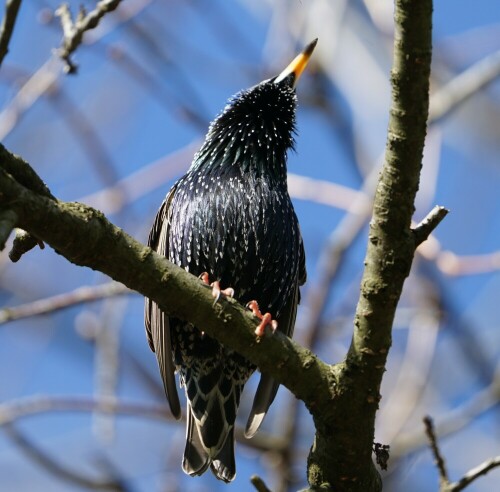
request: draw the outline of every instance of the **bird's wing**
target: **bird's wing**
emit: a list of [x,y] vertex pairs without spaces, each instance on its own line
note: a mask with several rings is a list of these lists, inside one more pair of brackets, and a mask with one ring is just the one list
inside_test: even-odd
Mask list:
[[[306,262],[305,248],[304,247],[302,236],[300,236],[299,255],[299,275],[298,280],[299,286],[304,285],[307,279]],[[293,326],[291,326],[292,332],[288,335],[291,337],[293,333]],[[300,302],[300,294],[299,292],[298,303]]]
[[[181,409],[175,381],[175,368],[172,357],[171,334],[169,323],[169,319],[156,303],[146,297],[145,302],[145,325],[147,337],[150,347],[156,354],[157,359],[166,394],[172,414],[176,419],[180,419],[181,415]],[[173,187],[165,199],[156,216],[155,221],[149,235],[148,245],[159,254],[168,258],[169,231],[170,225],[170,206],[175,193],[175,187]]]
[[[245,430],[245,438],[252,438],[258,430],[266,414],[276,395],[279,385],[269,374],[262,373]],[[289,300],[278,320],[278,328],[288,336],[292,336],[295,323],[297,308],[300,296],[299,285],[297,284],[294,293],[291,295]]]

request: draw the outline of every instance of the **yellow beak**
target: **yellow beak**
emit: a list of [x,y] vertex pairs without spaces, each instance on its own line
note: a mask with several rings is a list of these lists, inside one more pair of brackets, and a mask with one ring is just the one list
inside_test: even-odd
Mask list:
[[318,39],[317,38],[310,42],[301,53],[295,57],[293,61],[278,75],[274,81],[276,83],[280,82],[289,76],[293,74],[293,80],[292,87],[296,87],[295,86],[297,82],[305,68],[312,54],[317,43]]

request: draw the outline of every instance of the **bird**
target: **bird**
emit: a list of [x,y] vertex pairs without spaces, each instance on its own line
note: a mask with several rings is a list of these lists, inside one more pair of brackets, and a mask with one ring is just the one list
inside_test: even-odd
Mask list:
[[[291,337],[293,333],[301,287],[306,281],[305,251],[298,221],[287,189],[287,155],[295,146],[297,97],[295,87],[317,43],[317,38],[305,47],[281,73],[233,96],[222,111],[210,124],[204,141],[186,174],[173,185],[160,207],[149,235],[148,244],[155,251],[207,283],[213,278],[214,296],[233,295],[236,300],[247,305],[261,320],[255,334],[262,336],[276,328]],[[184,472],[192,476],[199,476],[209,468],[218,479],[228,483],[235,478],[234,433],[235,419],[244,385],[256,369],[255,365],[233,350],[204,333],[203,328],[167,315],[153,300],[145,298],[145,328],[150,348],[155,352],[170,410],[177,420],[182,416],[174,373],[179,373],[180,386],[185,389],[187,404],[186,442],[182,464]],[[261,374],[244,435],[249,439],[256,433],[276,395],[279,384],[265,371]],[[267,313],[262,315],[259,306]]]

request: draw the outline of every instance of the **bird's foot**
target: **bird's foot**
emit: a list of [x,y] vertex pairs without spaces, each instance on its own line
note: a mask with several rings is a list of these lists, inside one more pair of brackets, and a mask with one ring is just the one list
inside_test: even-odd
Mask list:
[[264,336],[266,327],[270,327],[272,333],[274,333],[278,326],[278,322],[275,320],[273,320],[271,314],[269,313],[262,314],[259,308],[257,301],[253,300],[247,303],[246,307],[251,310],[254,315],[262,321],[260,323],[255,330],[255,334],[260,337]]
[[214,306],[220,298],[221,294],[222,294],[228,297],[234,297],[234,289],[230,287],[225,289],[221,289],[219,281],[215,281],[210,284],[209,275],[207,272],[203,272],[199,277],[203,282],[203,283],[212,287],[212,295],[215,299]]

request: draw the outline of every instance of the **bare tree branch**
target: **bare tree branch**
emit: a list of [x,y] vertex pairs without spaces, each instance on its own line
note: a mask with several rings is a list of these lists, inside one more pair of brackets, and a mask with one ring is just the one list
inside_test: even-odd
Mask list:
[[60,17],[64,36],[62,46],[58,51],[59,56],[66,64],[66,72],[72,74],[77,72],[77,66],[71,59],[71,55],[83,41],[83,36],[85,32],[96,27],[105,14],[115,10],[121,2],[121,0],[100,0],[97,4],[95,9],[88,13],[81,7],[79,12],[75,21],[73,20],[70,9],[68,4],[64,3],[57,9],[56,15]]
[[129,294],[133,292],[123,285],[117,282],[109,282],[99,285],[80,287],[70,292],[50,297],[18,306],[0,309],[0,325],[15,320],[49,313],[75,305],[121,295]]
[[8,238],[14,229],[17,222],[17,216],[13,211],[9,210],[0,210],[0,250],[4,249]]
[[5,8],[5,12],[0,29],[0,67],[3,61],[9,50],[9,45],[10,41],[15,25],[17,17],[21,2],[21,0],[6,0]]
[[446,468],[444,459],[441,453],[437,442],[437,438],[432,420],[428,415],[423,419],[426,430],[426,433],[430,443],[431,448],[439,474],[440,484],[439,492],[458,492],[463,490],[478,478],[486,474],[491,470],[497,467],[500,467],[500,456],[489,459],[467,472],[461,479],[456,482],[450,482]]
[[[331,234],[320,261],[319,279],[314,286],[310,287],[306,299],[311,311],[308,327],[316,327],[320,322],[326,301],[329,297],[330,287],[342,264],[342,260],[348,248],[359,235],[370,216],[372,198],[375,192],[379,170],[378,164],[374,164],[372,171],[366,178],[362,190],[366,196],[352,201],[351,207],[335,231]],[[458,75],[429,98],[429,125],[439,122],[475,94],[481,90],[500,75],[500,69],[499,55],[497,51]],[[443,269],[445,273],[448,265],[443,262]],[[441,269],[441,263],[437,260],[437,266]]]
[[[360,296],[355,316],[353,337],[346,361],[341,365],[335,403],[329,411],[330,417],[327,425],[315,419],[316,439],[308,461],[308,476],[311,490],[327,482],[333,490],[381,490],[380,478],[371,460],[375,416],[380,398],[380,387],[388,353],[391,345],[391,331],[396,307],[402,291],[404,281],[409,273],[416,246],[410,227],[419,180],[428,112],[431,47],[432,1],[396,0],[395,5],[395,20],[394,59],[392,71],[392,101],[385,161],[376,192]],[[341,428],[356,428],[355,435],[342,432]],[[335,461],[327,456],[338,456]]]
[[444,459],[440,451],[437,441],[437,437],[435,433],[432,419],[427,415],[423,420],[425,426],[426,434],[428,438],[434,458],[439,473],[440,487],[441,492],[444,487],[449,484],[449,480]]
[[31,459],[48,472],[58,478],[88,489],[95,490],[110,490],[118,492],[122,492],[126,490],[118,480],[110,479],[94,479],[89,477],[87,473],[80,473],[65,466],[55,458],[51,456],[41,448],[36,445],[27,435],[11,425],[7,425],[5,429],[8,435],[15,444]]
[[415,242],[416,246],[420,245],[421,243],[425,241],[432,232],[446,216],[449,211],[445,208],[441,206],[435,206],[429,213],[413,230],[415,238]]
[[[474,421],[479,416],[489,411],[498,404],[500,397],[500,374],[497,369],[497,373],[494,377],[489,386],[477,392],[468,400],[452,411],[443,418],[440,418],[435,426],[435,433],[441,438],[456,433]],[[420,448],[426,444],[426,439],[420,430],[413,430],[401,435],[393,443],[392,447],[393,451],[392,455],[396,460]]]
[[[12,424],[23,418],[36,416],[47,413],[71,412],[84,413],[92,413],[99,412],[103,414],[137,417],[145,419],[162,420],[174,423],[179,422],[173,418],[166,405],[160,405],[146,404],[122,400],[116,398],[75,396],[67,395],[62,396],[56,395],[35,395],[5,402],[0,404],[0,427]],[[244,437],[244,429],[238,425],[235,429],[235,437],[241,443],[250,448],[265,451],[281,452],[287,445],[284,439],[262,431],[250,440]]]
[[473,65],[466,70],[455,77],[432,95],[430,109],[430,118],[433,122],[438,121],[445,117],[461,104],[486,86],[500,76],[500,51],[496,51]]
[[271,492],[270,490],[266,485],[264,481],[260,477],[256,475],[252,475],[250,479],[250,480],[252,484],[258,492]]
[[93,286],[84,286],[69,292],[39,300],[18,306],[0,309],[0,325],[15,320],[49,313],[72,306],[83,303],[90,302],[110,297],[129,294],[134,292],[118,282],[109,282],[104,284]]
[[10,401],[0,404],[0,426],[2,426],[13,423],[19,419],[28,416],[51,412],[94,412],[98,411],[102,413],[127,415],[148,418],[164,420],[174,420],[164,404],[155,406],[121,401],[114,398],[99,398],[99,399],[77,396],[41,396],[39,395]]
[[449,485],[449,488],[444,492],[456,492],[460,491],[464,489],[474,481],[481,476],[486,474],[492,469],[500,466],[500,456],[497,456],[486,461],[476,467],[472,469],[463,476],[460,480]]
[[[251,313],[232,299],[223,299],[214,307],[210,289],[195,277],[139,243],[112,224],[98,211],[79,203],[64,203],[35,193],[17,182],[11,174],[0,168],[0,206],[14,210],[18,214],[19,226],[45,241],[71,262],[98,270],[156,301],[166,312],[204,327],[205,332],[231,347],[274,376],[316,412],[319,407],[330,406],[329,386],[333,383],[334,371],[311,353],[278,332],[273,336],[261,339],[255,335],[256,320]],[[5,151],[5,160],[0,162],[1,167],[9,158],[15,162],[18,158]],[[225,329],[230,321],[233,330]]]

